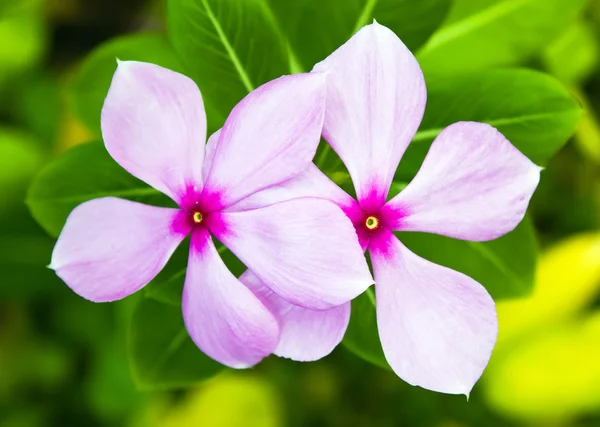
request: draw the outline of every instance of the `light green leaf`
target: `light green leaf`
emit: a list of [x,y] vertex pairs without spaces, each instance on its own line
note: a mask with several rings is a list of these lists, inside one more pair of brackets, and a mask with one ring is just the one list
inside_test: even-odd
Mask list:
[[134,379],[142,389],[154,389],[181,388],[193,385],[218,373],[223,369],[222,365],[202,353],[195,345],[188,335],[183,322],[181,307],[162,303],[150,298],[141,298],[133,314],[129,338],[129,353]]
[[249,92],[258,86],[282,75],[290,73],[290,64],[285,41],[281,38],[270,10],[264,0],[168,0],[167,13],[169,36],[185,67],[186,73],[196,81],[202,92],[206,104],[209,127],[213,131],[222,125],[232,108]]
[[72,88],[73,106],[76,113],[82,122],[93,132],[98,136],[101,136],[100,125],[100,113],[117,65],[116,60],[133,60],[153,63],[173,70],[181,72],[181,66],[173,49],[163,35],[157,34],[135,34],[113,39],[99,46],[84,60],[77,74]]
[[500,131],[524,154],[537,164],[542,166],[561,147],[576,130],[582,111],[578,102],[557,80],[545,74],[530,70],[518,69],[513,70],[492,70],[465,76],[440,78],[428,83],[428,102],[424,118],[416,135],[401,162],[395,178],[399,181],[408,182],[419,168],[435,136],[445,127],[458,121],[476,121],[490,124]]
[[101,142],[92,142],[75,147],[68,151],[45,167],[34,180],[30,186],[26,202],[33,216],[44,229],[53,236],[58,236],[70,212],[78,205],[88,200],[103,197],[113,196],[159,206],[173,206],[173,202],[161,193],[126,172],[109,155]]
[[434,34],[417,56],[426,76],[450,73],[467,72],[496,66],[518,64],[537,54],[542,47],[560,33],[575,19],[587,2],[582,0],[455,0],[444,26]]

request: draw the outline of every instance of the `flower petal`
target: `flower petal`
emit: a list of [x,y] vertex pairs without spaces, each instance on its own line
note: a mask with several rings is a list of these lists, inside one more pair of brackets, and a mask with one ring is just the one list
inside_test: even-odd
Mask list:
[[216,146],[219,139],[221,133],[221,129],[219,129],[210,136],[206,144],[205,149],[204,161],[202,165],[202,173],[203,181],[205,181],[212,164],[216,150]]
[[204,144],[206,137],[206,118],[202,99],[199,89],[191,79],[180,74],[153,64],[131,61],[120,61],[112,81],[102,112],[101,121],[103,138],[107,149],[113,158],[130,173],[179,202],[189,186],[202,187],[201,169],[204,155]]
[[263,284],[251,271],[247,270],[239,279],[265,304],[278,320],[281,330],[280,340],[274,353],[278,356],[304,362],[318,360],[330,354],[341,341],[348,326],[351,306],[349,302],[337,307],[328,310],[316,311],[293,305],[284,300]]
[[101,198],[86,202],[75,208],[69,216],[53,251],[50,268],[75,292],[86,299],[96,302],[105,302],[121,299],[139,290],[157,275],[163,268],[174,251],[189,231],[182,227],[174,227],[180,210],[155,207],[116,198]]
[[227,210],[233,212],[259,208],[286,201],[305,197],[322,198],[333,202],[343,209],[346,209],[356,204],[353,198],[332,181],[312,163],[306,169],[296,176],[280,184],[275,185],[255,193],[231,206]]
[[384,215],[392,219],[386,222],[394,230],[429,232],[466,240],[481,241],[494,239],[514,229],[522,219],[540,178],[540,169],[512,145],[503,135],[490,125],[472,122],[458,122],[444,129],[434,141],[420,171],[410,184],[384,207]]
[[276,319],[254,294],[229,271],[221,259],[208,232],[204,229],[199,229],[193,233],[183,296],[183,311],[186,328],[192,339],[201,350],[210,357],[227,366],[238,369],[246,368],[254,365],[273,352],[279,340],[279,329]]
[[346,303],[363,292],[373,281],[351,222],[337,206],[330,202],[322,199],[303,198],[275,204],[264,208],[240,212],[226,212],[215,214],[214,222],[220,225],[211,230],[262,282],[290,303],[312,309],[325,310]]
[[226,121],[220,135],[211,168],[206,179],[206,187],[204,204],[212,211],[221,210],[257,191],[282,182],[298,174],[309,165],[316,151],[322,128],[325,104],[325,78],[323,74],[308,73],[282,77],[263,85],[249,94],[235,107]]
[[370,249],[376,284],[377,317],[379,333],[386,359],[395,372],[408,383],[432,390],[452,394],[468,394],[481,375],[488,362],[497,337],[497,319],[494,301],[483,287],[468,276],[425,260],[410,251],[390,232],[380,234],[371,244]]
[[345,163],[353,180],[359,201],[364,210],[373,210],[380,208],[384,203],[397,166],[404,152],[417,130],[422,119],[426,101],[426,88],[422,72],[416,59],[398,37],[386,27],[374,23],[363,28],[330,56],[313,68],[317,71],[330,72],[327,77],[327,106],[323,131],[324,137]]

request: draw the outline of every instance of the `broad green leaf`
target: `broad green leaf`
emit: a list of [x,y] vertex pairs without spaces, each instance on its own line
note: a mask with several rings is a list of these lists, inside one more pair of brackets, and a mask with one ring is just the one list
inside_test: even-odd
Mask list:
[[68,151],[46,166],[34,180],[29,189],[27,200],[27,204],[33,216],[46,231],[53,236],[58,236],[70,212],[78,205],[88,200],[107,196],[118,197],[154,205],[165,206],[173,206],[173,202],[161,193],[126,172],[109,155],[101,142],[92,142],[75,147]]
[[135,381],[144,389],[169,388],[180,388],[189,386],[215,375],[223,369],[222,365],[206,356],[197,348],[188,335],[183,322],[181,307],[162,303],[150,298],[142,298],[134,310],[129,337],[129,354]]
[[373,19],[393,30],[413,52],[421,46],[441,23],[450,6],[450,0],[324,0],[266,0],[277,19],[281,30],[287,38],[294,54],[302,68],[308,71],[318,62],[322,60],[344,43],[358,30],[365,25],[373,23]]
[[519,150],[537,164],[542,165],[561,147],[576,130],[582,112],[579,103],[557,80],[545,74],[535,71],[520,69],[516,70],[493,70],[460,77],[447,77],[431,81],[428,85],[428,102],[423,121],[409,148],[403,158],[396,176],[397,180],[406,182],[412,178],[420,166],[435,136],[445,127],[458,121],[475,121],[488,123],[494,126],[506,136]]
[[231,110],[245,95],[258,86],[282,75],[290,73],[290,62],[285,42],[280,36],[276,21],[264,0],[168,0],[167,8],[168,34],[185,67],[186,73],[196,81],[202,92],[207,109],[210,130],[215,130],[221,126]]
[[548,46],[544,51],[542,55],[542,60],[546,69],[552,74],[562,81],[572,84],[576,84],[586,80],[593,73],[598,62],[600,49],[599,41],[592,26],[585,21],[581,20],[574,23]]
[[129,35],[111,40],[96,48],[83,62],[76,76],[72,90],[74,109],[79,118],[91,131],[100,137],[100,113],[117,65],[117,60],[133,60],[153,63],[173,70],[181,72],[181,66],[173,49],[167,40],[162,34],[150,34]]
[[[425,259],[463,273],[473,278],[485,287],[495,300],[522,296],[530,293],[533,287],[537,255],[537,245],[532,227],[527,217],[514,231],[496,240],[488,242],[468,242],[425,233],[396,233],[401,241],[410,249]],[[377,335],[375,298],[373,290],[369,290],[352,302],[352,311],[350,323],[343,342],[350,350],[365,360],[382,367],[388,367]]]
[[433,35],[417,56],[426,76],[449,73],[466,72],[497,66],[518,64],[538,53],[541,48],[559,34],[575,19],[587,2],[582,0],[455,0],[444,26]]

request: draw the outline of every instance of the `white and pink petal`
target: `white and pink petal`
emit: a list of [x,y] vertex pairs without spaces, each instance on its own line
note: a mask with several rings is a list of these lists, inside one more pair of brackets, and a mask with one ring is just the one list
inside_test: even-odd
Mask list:
[[483,241],[495,239],[514,229],[523,219],[530,200],[539,182],[541,169],[532,162],[508,141],[498,130],[487,124],[472,122],[458,122],[444,129],[434,141],[418,174],[406,188],[389,202],[384,209],[390,227],[395,230],[428,232],[471,241]]
[[303,171],[312,161],[318,145],[322,128],[325,106],[325,74],[306,73],[289,76],[284,76],[260,86],[244,98],[233,110],[227,119],[219,135],[210,170],[206,177],[206,189],[203,202],[210,211],[221,210],[260,190],[283,182]]
[[75,208],[70,214],[54,248],[50,267],[78,295],[95,302],[105,302],[121,299],[137,291],[149,282],[161,271],[174,251],[190,231],[178,219],[181,211],[175,209],[155,207],[116,198],[99,198],[84,203]]
[[276,319],[258,298],[228,270],[219,255],[206,228],[193,231],[182,304],[185,326],[191,338],[200,349],[211,358],[231,368],[239,369],[251,367],[273,352],[279,341],[279,327]]
[[167,195],[179,203],[189,188],[196,187],[196,191],[201,191],[203,183],[201,171],[204,154],[204,143],[206,139],[206,120],[202,97],[196,84],[186,76],[150,63],[120,60],[102,109],[101,122],[103,139],[110,155],[128,172]]
[[294,305],[287,302],[267,287],[248,269],[239,279],[269,308],[278,321],[281,332],[279,342],[273,353],[278,356],[304,362],[318,360],[330,354],[341,341],[348,326],[350,315],[350,302],[328,310],[317,311]]
[[286,201],[305,197],[320,198],[328,200],[334,203],[344,210],[348,210],[357,204],[351,196],[350,196],[322,172],[318,167],[311,163],[306,169],[296,176],[280,184],[272,186],[257,192],[242,200],[226,210],[233,212],[259,208]]
[[342,305],[362,293],[373,281],[352,224],[339,207],[325,199],[302,198],[270,205],[264,208],[238,212],[225,212],[217,214],[211,221],[218,225],[210,229],[263,283],[288,302],[311,309],[322,310]]
[[498,325],[494,301],[481,285],[464,274],[426,261],[410,251],[390,232],[382,232],[371,242],[370,251],[376,283],[376,303],[379,334],[386,359],[397,375],[409,384],[444,393],[468,395],[486,367],[497,338]]
[[385,202],[396,169],[402,156],[417,130],[423,116],[426,100],[426,90],[424,78],[418,62],[410,51],[391,30],[376,23],[364,27],[326,59],[314,67],[314,71],[327,72],[327,104],[323,132],[324,137],[344,162],[353,180],[359,202],[366,211],[379,209]]

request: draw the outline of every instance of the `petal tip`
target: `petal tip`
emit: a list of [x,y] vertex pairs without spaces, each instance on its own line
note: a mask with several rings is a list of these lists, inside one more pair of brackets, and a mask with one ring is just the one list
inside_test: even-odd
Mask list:
[[[242,363],[233,363],[235,364],[230,364],[229,367],[233,369],[241,370],[250,368],[254,366],[254,364]],[[258,361],[257,363],[259,363]]]

